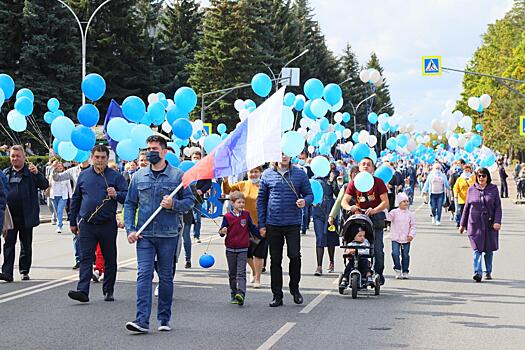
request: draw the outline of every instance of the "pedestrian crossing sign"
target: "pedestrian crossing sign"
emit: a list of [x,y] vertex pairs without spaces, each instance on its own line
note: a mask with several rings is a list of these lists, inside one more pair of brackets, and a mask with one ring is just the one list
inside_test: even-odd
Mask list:
[[423,56],[422,59],[422,75],[425,76],[438,76],[442,75],[441,56]]
[[213,130],[213,124],[211,123],[203,123],[203,130],[206,136],[212,134]]
[[520,134],[521,136],[525,136],[525,116],[520,116],[520,121],[519,125],[520,129]]

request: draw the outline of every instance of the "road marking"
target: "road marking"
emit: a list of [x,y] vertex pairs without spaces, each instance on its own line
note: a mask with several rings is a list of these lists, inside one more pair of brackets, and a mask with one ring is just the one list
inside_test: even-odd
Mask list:
[[259,350],[267,350],[271,348],[274,345],[288,332],[297,324],[293,322],[288,322],[285,324],[264,342],[261,346],[256,349]]
[[329,290],[324,290],[298,313],[307,314],[320,303],[321,303],[324,298],[326,298],[326,296],[330,294],[331,291]]

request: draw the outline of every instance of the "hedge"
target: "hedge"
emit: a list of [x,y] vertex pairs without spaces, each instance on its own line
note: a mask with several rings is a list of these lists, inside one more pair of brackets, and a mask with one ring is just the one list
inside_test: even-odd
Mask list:
[[[40,164],[43,165],[47,164],[49,160],[49,156],[29,156],[28,158],[27,156],[27,161],[32,163],[35,165],[39,166]],[[9,156],[0,156],[0,169],[4,169],[10,166],[10,160]]]

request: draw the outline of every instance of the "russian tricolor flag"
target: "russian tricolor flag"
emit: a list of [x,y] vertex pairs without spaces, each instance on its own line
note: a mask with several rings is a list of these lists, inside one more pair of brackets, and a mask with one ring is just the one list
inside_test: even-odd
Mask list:
[[285,87],[283,87],[268,99],[239,124],[235,130],[210,153],[184,174],[182,184],[186,187],[193,182],[202,179],[209,179],[225,177],[238,174],[269,162],[281,160],[281,117]]

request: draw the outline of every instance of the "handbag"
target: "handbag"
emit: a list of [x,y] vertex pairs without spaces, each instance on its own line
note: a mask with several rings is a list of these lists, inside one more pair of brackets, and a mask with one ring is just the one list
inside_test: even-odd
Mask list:
[[7,235],[7,231],[11,230],[15,227],[14,226],[11,214],[8,206],[6,205],[4,216],[4,222],[2,230],[2,235],[5,237]]

